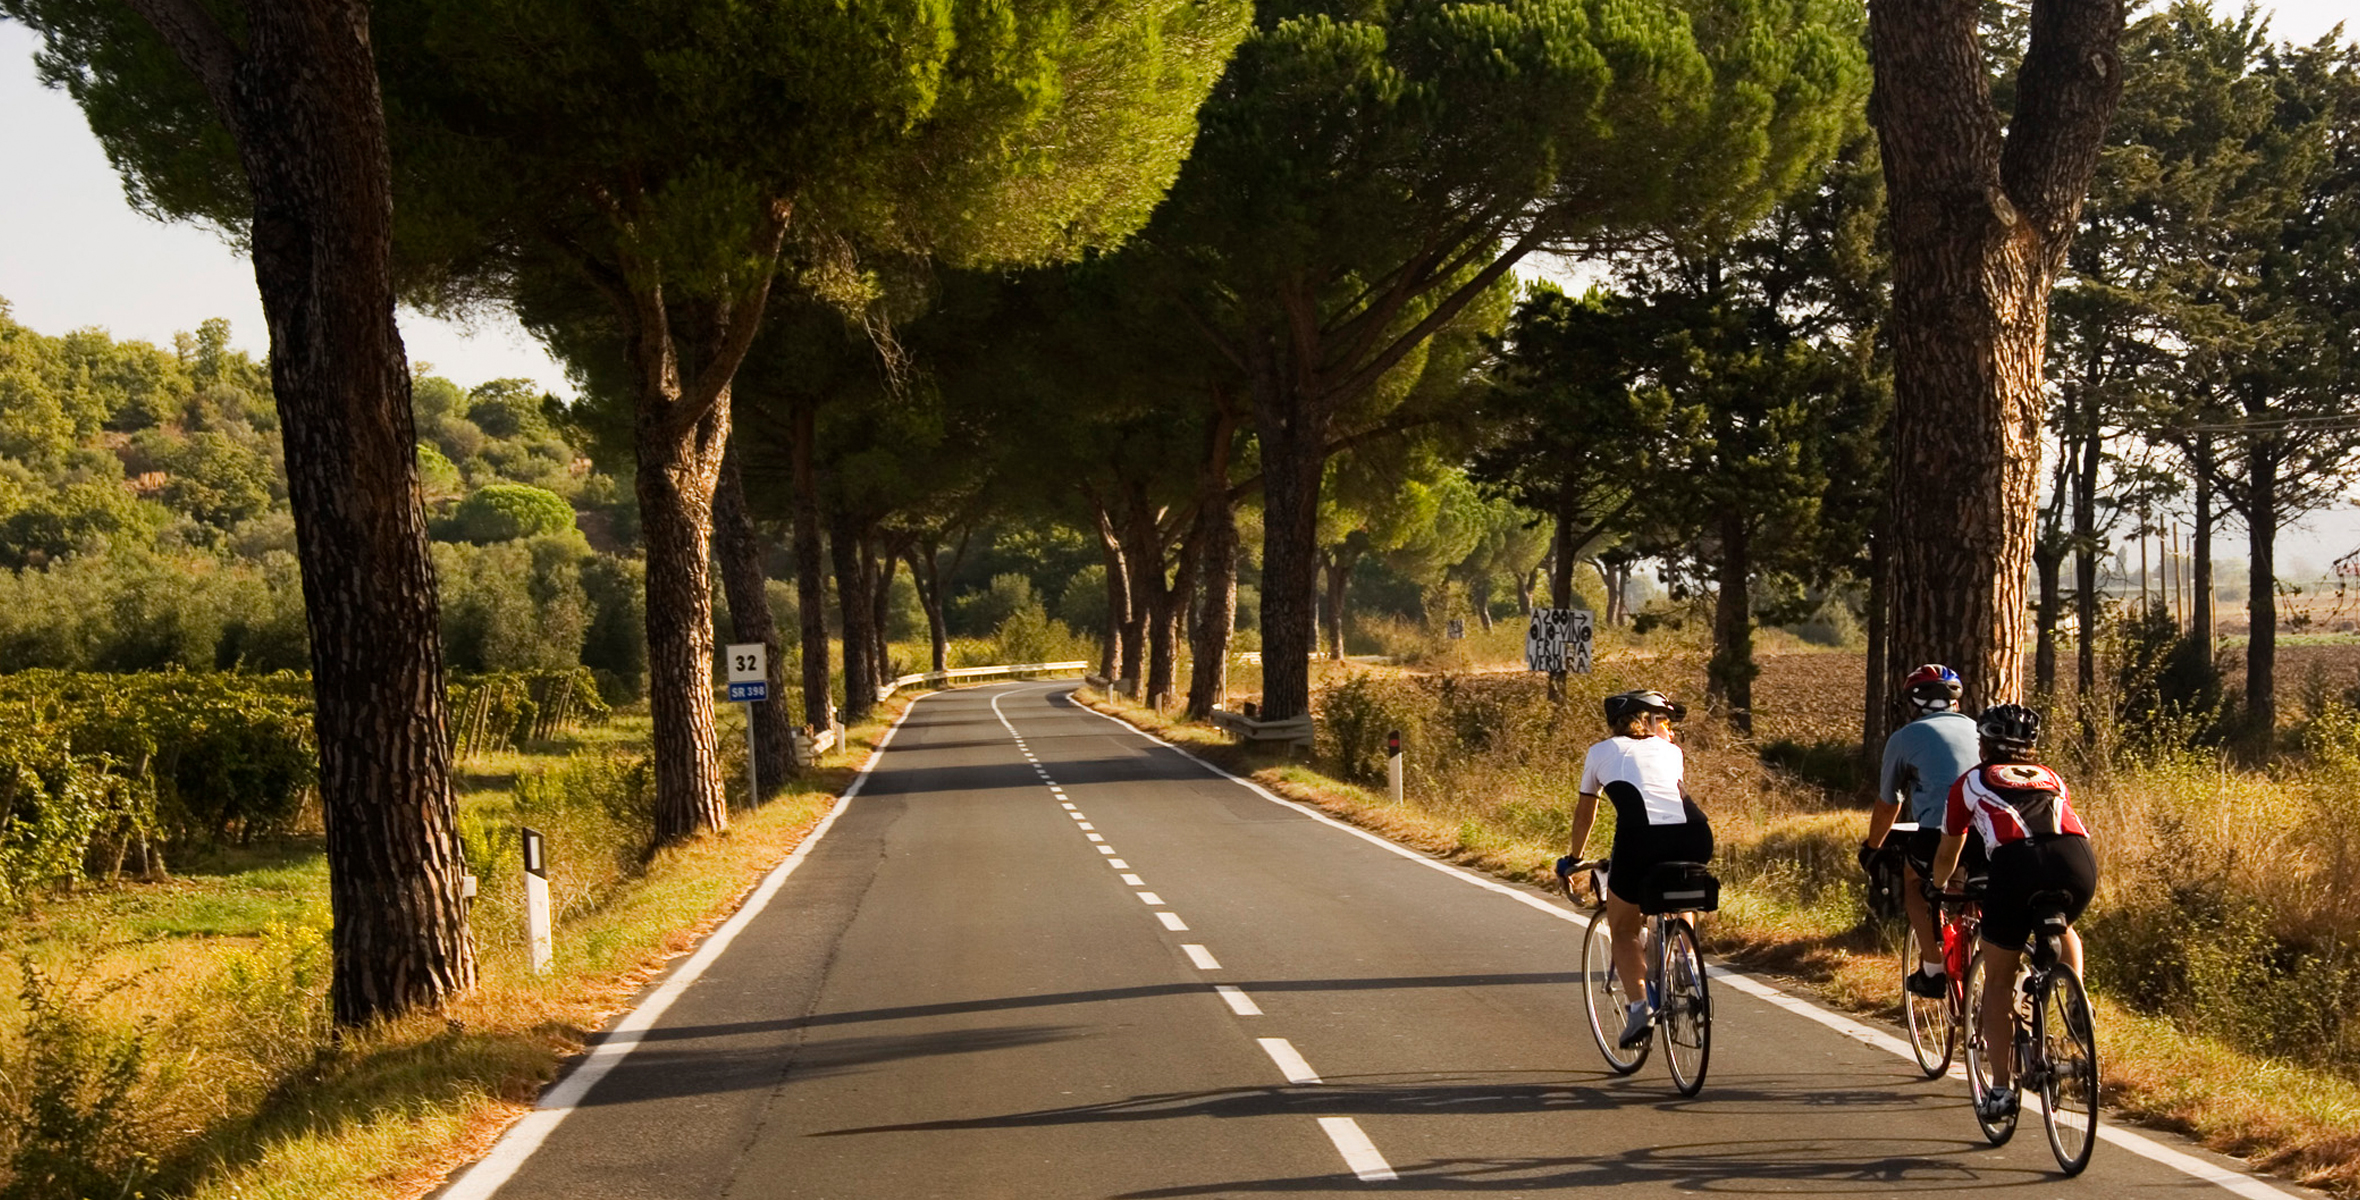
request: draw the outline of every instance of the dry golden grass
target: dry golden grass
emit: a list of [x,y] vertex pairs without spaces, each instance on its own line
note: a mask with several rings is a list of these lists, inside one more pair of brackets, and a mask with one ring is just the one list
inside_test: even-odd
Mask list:
[[[423,1014],[330,1039],[324,1018],[324,871],[315,845],[293,844],[257,876],[284,886],[284,905],[256,905],[239,891],[240,874],[109,889],[55,903],[10,931],[14,950],[99,999],[95,1011],[116,1029],[153,1022],[137,1128],[124,1130],[159,1160],[154,1174],[137,1183],[151,1195],[375,1199],[424,1196],[454,1168],[479,1156],[593,1032],[738,905],[757,881],[801,841],[911,697],[904,696],[851,734],[845,747],[762,809],[736,812],[730,830],[660,851],[633,877],[557,928],[554,973],[535,977],[526,967],[521,933],[478,913],[479,986],[441,1013]],[[492,803],[536,755],[501,755],[468,762],[462,784],[471,803]],[[15,1039],[24,1015],[0,1008],[0,1037]],[[588,749],[629,744],[627,727]]]

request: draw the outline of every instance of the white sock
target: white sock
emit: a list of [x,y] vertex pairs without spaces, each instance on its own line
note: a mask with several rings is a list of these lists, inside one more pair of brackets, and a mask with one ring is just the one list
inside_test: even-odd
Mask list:
[[1921,961],[1919,972],[1929,977],[1938,978],[1946,976],[1946,966],[1941,963],[1933,963]]
[[1628,1008],[1628,1013],[1635,1016],[1644,1013],[1647,1008],[1647,1004],[1643,1001],[1629,1003]]

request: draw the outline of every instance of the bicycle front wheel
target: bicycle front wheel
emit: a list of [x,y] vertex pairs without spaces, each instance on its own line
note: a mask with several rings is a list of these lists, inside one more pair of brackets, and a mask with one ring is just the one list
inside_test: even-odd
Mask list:
[[[2017,1114],[2013,1111],[2003,1116],[1986,1116],[1980,1100],[1992,1084],[1990,1065],[1992,1054],[2013,1055],[2012,1046],[1986,1047],[1980,1019],[1980,1003],[1988,968],[1979,954],[1969,968],[1964,987],[1965,1004],[1962,1034],[1965,1071],[1970,1091],[1971,1108],[1981,1130],[1992,1145],[2004,1144],[2011,1138],[2017,1123]],[[2022,1080],[2018,1077],[2013,1085],[2020,1090]]]
[[1681,1096],[1695,1096],[1703,1085],[1710,1055],[1711,1009],[1706,972],[1693,929],[1685,918],[1673,917],[1665,920],[1662,1004],[1659,1022],[1671,1075]]
[[2099,1104],[2099,1079],[2092,1016],[2084,989],[2074,972],[2061,964],[2047,973],[2035,1011],[2034,1041],[2046,1059],[2041,1076],[2044,1123],[2050,1145],[2064,1174],[2078,1175],[2089,1162],[2096,1140]]
[[1625,1018],[1626,1002],[1612,959],[1610,931],[1603,904],[1590,913],[1588,930],[1583,941],[1582,966],[1582,987],[1589,1026],[1597,1045],[1613,1073],[1625,1076],[1637,1070],[1647,1058],[1650,1042],[1643,1041],[1627,1051],[1618,1044]]
[[1917,1063],[1927,1078],[1937,1078],[1946,1072],[1954,1056],[1957,1039],[1956,1017],[1950,994],[1958,983],[1945,979],[1945,994],[1939,997],[1922,997],[1910,991],[1908,985],[1911,975],[1918,971],[1922,950],[1913,925],[1905,938],[1902,968],[1902,994],[1907,1025]]

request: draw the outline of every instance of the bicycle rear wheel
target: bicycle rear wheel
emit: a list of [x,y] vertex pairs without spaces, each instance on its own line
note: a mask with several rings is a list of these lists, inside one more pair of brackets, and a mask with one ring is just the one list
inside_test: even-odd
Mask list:
[[1613,1073],[1625,1076],[1637,1070],[1648,1056],[1650,1044],[1647,1040],[1628,1050],[1619,1047],[1619,1037],[1625,1020],[1626,1002],[1612,959],[1609,925],[1603,904],[1591,911],[1588,930],[1583,940],[1582,969],[1582,988],[1589,1026],[1597,1045]]
[[1659,1022],[1671,1075],[1681,1096],[1695,1096],[1703,1085],[1710,1055],[1711,1006],[1705,969],[1692,926],[1682,917],[1670,917],[1664,923],[1664,950],[1662,1004]]
[[1909,977],[1917,971],[1922,952],[1913,925],[1905,938],[1902,971],[1902,993],[1907,1024],[1917,1063],[1927,1078],[1938,1078],[1947,1070],[1955,1054],[1957,1039],[1957,1025],[1949,994],[1956,981],[1946,981],[1944,996],[1930,998],[1914,994],[1908,989]]
[[[1993,1049],[1986,1046],[1980,1019],[1980,1004],[1987,968],[1979,954],[1970,966],[1965,982],[1965,1019],[1961,1030],[1966,1075],[1970,1090],[1971,1107],[1981,1130],[1992,1145],[2004,1144],[2013,1136],[2017,1122],[2017,1113],[2012,1112],[2002,1117],[1986,1117],[1980,1101],[1991,1085],[1990,1058],[1992,1054],[2013,1055],[2012,1047],[2004,1046]],[[2021,1084],[2018,1076],[2014,1085],[2020,1091]]]
[[2052,1149],[2065,1175],[2078,1175],[2089,1163],[2096,1140],[2099,1104],[2099,1080],[2092,1016],[2082,984],[2071,970],[2061,964],[2048,972],[2034,1013],[2034,1039],[2047,1059],[2041,1082],[2045,1128]]

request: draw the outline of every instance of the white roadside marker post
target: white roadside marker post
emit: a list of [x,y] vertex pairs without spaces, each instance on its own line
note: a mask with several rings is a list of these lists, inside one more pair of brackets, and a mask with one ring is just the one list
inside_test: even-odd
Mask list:
[[526,872],[526,919],[530,967],[535,974],[549,974],[553,958],[550,902],[545,859],[545,839],[539,831],[526,827],[520,829],[524,867]]
[[1400,805],[1404,798],[1404,764],[1400,731],[1394,730],[1389,733],[1388,740],[1387,771],[1389,795],[1392,804]]

